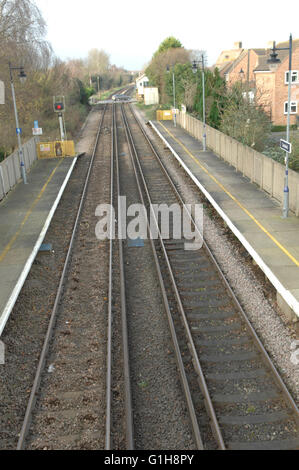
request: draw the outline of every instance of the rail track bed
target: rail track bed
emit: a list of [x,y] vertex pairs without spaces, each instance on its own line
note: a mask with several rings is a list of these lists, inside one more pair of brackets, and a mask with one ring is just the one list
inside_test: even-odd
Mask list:
[[[190,394],[193,406],[189,406],[191,418],[194,424],[194,431],[199,447],[205,448],[236,449],[295,449],[299,447],[298,432],[298,409],[275,369],[210,251],[206,244],[199,251],[186,251],[183,244],[189,240],[163,239],[162,234],[155,244],[155,249],[171,315],[170,321],[176,333],[178,352],[178,362],[183,362],[189,390],[186,383],[186,396]],[[183,203],[181,198],[151,143],[145,138],[146,134],[138,122],[131,107],[126,105],[127,123],[131,130],[131,138],[141,190],[143,192],[146,205]]]
[[94,234],[95,206],[97,202],[110,202],[111,143],[112,135],[111,123],[113,110],[104,108],[92,159],[86,181],[64,269],[59,287],[48,330],[27,409],[18,445],[19,449],[79,449],[89,448],[93,449],[104,448],[105,442],[106,362],[108,309],[107,311],[108,289],[107,270],[102,268],[109,265],[109,249],[106,242],[99,243]]
[[[185,448],[192,448],[192,437],[182,398],[178,407],[176,392],[161,389],[166,386],[167,377],[175,378],[175,363],[168,365],[167,373],[157,378],[157,364],[148,361],[147,352],[158,362],[164,352],[163,369],[169,360],[169,341],[160,348],[155,346],[164,341],[165,324],[160,332],[159,321],[163,320],[163,305],[158,296],[156,302],[151,301],[152,293],[156,289],[155,266],[148,267],[148,252],[139,258],[137,249],[118,239],[98,240],[95,233],[98,204],[105,203],[116,208],[116,222],[118,218],[117,204],[121,189],[135,203],[134,180],[126,159],[121,160],[122,151],[128,153],[128,147],[119,106],[106,106],[104,110],[71,241],[30,397],[18,444],[18,449],[127,449],[156,447],[167,448],[170,444],[179,450],[182,443]],[[157,328],[151,351],[146,343],[150,334],[154,315],[158,315]],[[130,359],[129,352],[127,318],[127,304],[131,315],[130,324]],[[130,360],[141,356],[142,360],[135,360],[133,380],[130,371]],[[164,402],[166,421],[160,419],[161,409],[161,397]],[[179,383],[175,379],[171,387],[180,392]],[[144,295],[138,289],[144,288],[150,291]],[[131,394],[131,380],[134,385],[133,400]],[[148,330],[141,334],[148,321]],[[167,402],[173,394],[173,403]],[[149,303],[153,307],[148,315]],[[137,291],[134,284],[137,280],[138,284]],[[134,435],[134,423],[136,430],[136,439]],[[128,185],[129,174],[132,182]],[[148,390],[154,384],[154,390]]]
[[[197,449],[297,449],[299,445],[298,427],[299,415],[296,405],[259,340],[206,243],[199,249],[189,251],[185,249],[190,240],[173,238],[164,233],[160,219],[153,211],[153,204],[184,207],[184,201],[130,104],[114,104],[103,107],[88,171],[53,308],[19,438],[18,449]],[[146,239],[128,240],[123,232],[130,219],[124,221],[118,204],[120,196],[127,196],[127,206],[141,203],[152,218],[158,237],[152,237],[153,226],[148,224]],[[116,210],[109,213],[109,240],[96,238],[97,217],[105,215],[97,208],[101,204],[108,204]],[[189,211],[184,212],[200,240],[201,234]],[[115,222],[115,233],[124,237],[112,236]],[[170,235],[174,220],[170,219]]]

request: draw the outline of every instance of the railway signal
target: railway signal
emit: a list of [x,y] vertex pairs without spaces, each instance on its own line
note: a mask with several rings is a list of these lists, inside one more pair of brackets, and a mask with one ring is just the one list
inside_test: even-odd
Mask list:
[[57,112],[64,112],[64,103],[62,102],[58,102],[54,104],[54,111]]
[[63,96],[59,96],[55,97],[54,95],[53,100],[53,102],[54,112],[58,113],[62,113],[65,112],[65,97]]
[[60,129],[61,139],[61,141],[64,141],[66,132],[65,131],[65,127],[64,123],[63,114],[65,111],[65,97],[63,96],[55,97],[54,95],[53,100],[54,113],[58,113]]

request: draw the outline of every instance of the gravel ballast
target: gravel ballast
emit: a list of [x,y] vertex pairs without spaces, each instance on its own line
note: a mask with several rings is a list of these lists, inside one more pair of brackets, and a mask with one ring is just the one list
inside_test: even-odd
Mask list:
[[[292,346],[297,337],[295,327],[288,323],[283,313],[279,309],[275,300],[275,292],[258,267],[253,265],[251,258],[243,247],[234,236],[202,194],[169,151],[165,149],[161,141],[153,131],[146,129],[160,150],[162,159],[177,185],[186,203],[202,203],[204,207],[204,236],[207,243],[218,262],[230,285],[246,313],[254,328],[298,405],[299,401],[299,366],[291,362]],[[141,114],[137,112],[140,118],[144,120]]]

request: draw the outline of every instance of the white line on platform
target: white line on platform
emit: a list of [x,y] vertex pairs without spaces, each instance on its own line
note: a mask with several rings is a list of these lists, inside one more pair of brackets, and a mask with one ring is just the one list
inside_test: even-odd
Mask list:
[[169,149],[189,176],[197,186],[201,190],[212,205],[242,244],[260,268],[265,274],[277,291],[292,310],[299,318],[299,303],[290,291],[286,289],[275,275],[245,238],[242,233],[238,230],[218,204],[194,175],[187,166],[152,122],[153,121],[148,121],[154,130]]
[[42,243],[49,227],[56,210],[73,170],[76,163],[78,157],[75,157],[70,168],[62,185],[60,189],[56,199],[50,211],[40,234],[36,242],[32,252],[27,260],[27,261],[10,297],[0,317],[0,338],[3,332],[3,331],[22,288]]

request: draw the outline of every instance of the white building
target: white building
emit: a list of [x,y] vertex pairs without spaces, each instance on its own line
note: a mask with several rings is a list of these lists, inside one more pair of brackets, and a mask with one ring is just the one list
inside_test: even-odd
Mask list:
[[148,85],[149,81],[148,77],[144,74],[141,75],[141,76],[136,79],[136,85],[137,97],[139,98],[144,97],[144,90]]
[[144,104],[146,105],[150,105],[159,104],[159,95],[158,88],[154,87],[145,87],[144,90]]

